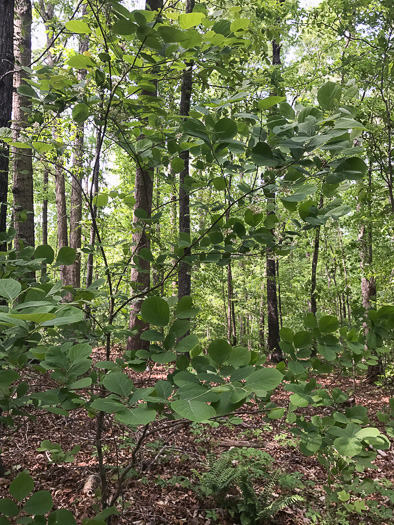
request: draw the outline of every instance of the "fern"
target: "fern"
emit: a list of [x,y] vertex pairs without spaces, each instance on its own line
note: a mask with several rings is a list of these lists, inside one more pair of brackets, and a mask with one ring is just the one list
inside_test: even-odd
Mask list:
[[209,461],[209,470],[200,476],[200,485],[197,490],[202,495],[208,495],[223,503],[231,488],[236,488],[241,497],[231,499],[227,499],[227,508],[232,515],[238,515],[243,525],[255,525],[267,523],[279,512],[288,506],[304,500],[298,495],[285,496],[274,499],[275,488],[278,482],[279,469],[272,474],[267,473],[266,483],[261,493],[256,493],[247,466],[234,464],[230,453],[223,453],[219,459]]

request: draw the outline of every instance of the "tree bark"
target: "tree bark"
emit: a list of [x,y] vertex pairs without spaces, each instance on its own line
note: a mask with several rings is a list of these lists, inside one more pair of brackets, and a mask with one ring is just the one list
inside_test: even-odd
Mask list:
[[[13,38],[14,30],[13,26],[14,22],[14,0],[3,0],[0,4],[0,102],[0,127],[9,129],[12,111],[13,78],[12,73],[14,67],[14,57]],[[0,233],[6,232],[7,204],[8,183],[9,161],[9,146],[0,142]],[[6,251],[6,243],[0,243],[0,251]]]
[[[136,168],[135,185],[135,198],[134,215],[133,220],[134,232],[132,236],[132,244],[134,253],[132,270],[131,271],[132,295],[139,293],[150,288],[150,262],[139,257],[138,252],[143,248],[150,248],[150,242],[145,225],[141,226],[140,221],[135,214],[136,209],[143,209],[146,213],[148,219],[151,215],[153,192],[153,168],[145,169],[139,166]],[[148,323],[137,319],[141,309],[141,299],[132,302],[129,320],[129,329],[134,330],[138,329],[138,333],[128,338],[127,350],[149,349],[149,341],[145,341],[140,338],[141,333],[149,327]],[[146,8],[155,11],[161,9],[162,5],[162,0],[146,0]],[[141,98],[149,96],[157,97],[157,84],[155,92],[141,91]]]
[[[15,0],[15,21],[14,48],[15,62],[18,68],[14,75],[13,114],[13,141],[20,141],[23,136],[23,132],[28,125],[27,119],[28,115],[24,108],[31,108],[31,98],[25,96],[18,93],[18,89],[22,86],[27,85],[26,80],[28,76],[23,68],[31,65],[31,35],[32,13],[30,0]],[[13,147],[13,188],[14,210],[14,226],[16,230],[15,244],[18,249],[22,245],[34,246],[34,215],[32,149],[21,149]]]
[[[184,163],[184,168],[179,176],[179,232],[190,235],[190,201],[188,191],[185,191],[185,182],[189,176],[189,150],[185,150],[180,153],[180,157]],[[193,63],[189,62],[182,78],[180,108],[180,115],[185,117],[189,116],[192,92],[192,71]],[[190,264],[184,260],[180,262],[178,274],[178,299],[191,294],[191,285]],[[187,0],[186,5],[186,13],[192,13],[195,4],[195,0]],[[190,249],[185,247],[186,259],[190,254]]]
[[[70,265],[68,270],[69,276],[69,284],[76,288],[80,288],[81,268],[81,259],[79,250],[81,249],[82,196],[83,162],[84,132],[84,123],[78,125],[74,145],[73,168],[73,175],[71,185],[70,216],[70,247],[74,248],[77,252],[77,256],[73,264]],[[79,53],[82,54],[88,50],[88,46],[89,40],[85,37],[80,37],[79,46]],[[87,73],[85,69],[78,72],[78,80],[83,82]]]
[[[90,195],[90,201],[92,202],[94,198],[99,192],[99,178],[100,164],[99,155],[102,131],[100,127],[97,132],[96,143],[96,151],[92,175]],[[96,236],[95,222],[97,217],[97,205],[93,204],[91,208],[91,225],[89,242],[91,249],[94,250],[94,247]],[[94,259],[93,251],[92,251],[88,255],[87,262],[86,285],[87,289],[91,285],[93,281]]]
[[[59,250],[68,245],[68,231],[67,210],[65,190],[65,182],[62,163],[62,159],[58,159],[55,170],[55,191],[56,199],[57,221],[57,228],[58,246]],[[68,279],[68,266],[62,265],[64,266],[60,266],[60,275],[64,285],[69,284]]]

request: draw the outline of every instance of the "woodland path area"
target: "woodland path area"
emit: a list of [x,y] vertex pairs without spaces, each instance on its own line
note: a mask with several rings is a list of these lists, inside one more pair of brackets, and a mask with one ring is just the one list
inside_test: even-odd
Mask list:
[[[212,425],[184,423],[173,428],[169,427],[147,439],[140,451],[136,468],[132,470],[124,485],[123,497],[118,507],[122,512],[111,521],[115,524],[146,525],[173,524],[209,525],[215,523],[226,525],[237,523],[224,508],[218,507],[213,498],[201,498],[196,490],[200,474],[206,471],[212,458],[230,450],[234,452],[234,463],[248,461],[252,470],[262,451],[272,457],[272,464],[266,464],[269,474],[279,469],[281,476],[274,498],[283,492],[300,493],[307,500],[280,511],[270,523],[285,525],[319,523],[319,517],[326,512],[324,488],[326,473],[315,457],[307,457],[298,450],[296,437],[283,430],[284,422],[266,420],[258,410],[252,407],[240,410],[241,421],[237,425],[231,424]],[[19,470],[28,469],[34,476],[37,489],[46,489],[52,493],[55,507],[70,509],[79,523],[85,518],[91,518],[97,513],[99,497],[97,470],[97,460],[94,453],[95,425],[83,410],[71,412],[69,417],[31,410],[32,419],[26,424],[6,429],[3,441],[3,456],[7,472],[0,480],[0,497],[4,496],[11,480]],[[107,467],[114,473],[110,478],[114,480],[118,475],[118,468],[130,462],[130,450],[135,442],[134,434],[113,421],[111,416],[107,414],[103,441]],[[349,399],[349,405],[356,403],[366,407],[373,426],[383,430],[383,426],[375,416],[382,404],[387,402],[394,389],[393,385],[378,388],[356,379],[356,396]],[[70,450],[77,443],[82,445],[73,463],[53,464],[48,453],[37,451],[45,434],[62,446],[63,451]],[[380,451],[375,462],[376,469],[366,471],[363,477],[394,482],[394,447],[386,451]],[[130,376],[137,387],[148,387],[165,378],[169,370],[159,365],[155,365],[152,369],[143,373],[131,372]],[[330,391],[336,387],[348,392],[354,387],[353,380],[332,374],[318,380],[322,387]],[[289,405],[289,393],[280,388],[271,398],[282,408]],[[31,375],[30,384],[39,383],[39,388],[50,387],[51,381],[48,377]],[[374,523],[389,525],[390,521],[364,521],[361,514],[350,517],[349,524]],[[393,496],[380,496],[380,505],[394,506]],[[262,490],[266,479],[256,479],[256,491]],[[312,416],[314,408],[297,409],[307,416]],[[104,356],[104,350],[95,349],[95,360]],[[333,409],[328,406],[325,411],[328,415]]]

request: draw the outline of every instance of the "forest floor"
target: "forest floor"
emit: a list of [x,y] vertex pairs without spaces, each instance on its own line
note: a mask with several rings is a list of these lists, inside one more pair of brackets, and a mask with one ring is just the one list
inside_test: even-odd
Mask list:
[[[308,458],[300,452],[295,438],[281,420],[265,420],[257,410],[249,409],[250,413],[242,413],[238,425],[183,424],[173,427],[169,426],[150,435],[139,451],[137,465],[130,472],[123,485],[123,495],[117,507],[122,513],[112,519],[111,524],[149,525],[172,524],[208,525],[218,523],[225,525],[241,523],[226,510],[232,491],[227,494],[227,505],[197,491],[201,484],[201,474],[207,471],[210,461],[224,452],[231,451],[232,463],[248,467],[257,477],[255,484],[256,494],[262,493],[267,482],[267,475],[272,478],[273,472],[279,469],[280,474],[273,493],[273,500],[290,493],[302,496],[304,501],[291,505],[275,515],[271,523],[286,525],[317,523],[347,524],[370,523],[390,524],[392,520],[374,519],[364,511],[355,516],[344,512],[344,507],[331,506],[331,519],[327,522],[328,505],[324,488],[328,474],[314,456]],[[0,478],[0,497],[8,496],[8,486],[17,473],[25,469],[29,470],[35,481],[35,490],[49,489],[53,497],[55,508],[65,508],[72,511],[78,523],[97,514],[99,506],[97,455],[95,449],[96,418],[90,418],[82,408],[72,412],[68,418],[42,411],[34,411],[32,420],[16,419],[17,427],[3,429],[2,444],[2,457],[7,470],[4,478]],[[132,449],[139,436],[114,423],[111,416],[106,416],[104,427],[104,449],[111,494],[115,491],[120,468],[127,466],[130,462]],[[393,394],[392,389],[368,385],[363,381],[356,381],[355,403],[367,407],[372,425],[384,430],[375,415]],[[370,478],[389,487],[394,481],[394,446],[378,454],[374,468],[366,471],[359,477]],[[73,463],[52,464],[46,453],[37,451],[45,438],[60,444],[65,452],[80,444],[81,448]],[[135,385],[140,387],[153,385],[158,379],[165,379],[167,371],[157,364],[151,372],[130,373]],[[325,388],[339,387],[348,392],[353,388],[351,379],[331,375],[317,381]],[[383,492],[377,496],[379,507],[394,507],[394,492]],[[287,407],[289,392],[283,391],[276,392],[272,399],[280,406]],[[40,390],[53,387],[50,383],[46,386],[46,376],[29,377],[30,384],[36,383]],[[151,429],[163,427],[163,423],[151,423]],[[299,410],[308,415],[308,408]],[[95,359],[102,359],[99,351]]]

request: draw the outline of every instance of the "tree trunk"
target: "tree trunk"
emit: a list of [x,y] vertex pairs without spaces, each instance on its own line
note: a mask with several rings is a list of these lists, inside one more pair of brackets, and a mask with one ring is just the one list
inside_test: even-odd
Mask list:
[[[12,72],[14,68],[14,58],[13,37],[14,31],[13,27],[14,19],[14,0],[2,0],[0,3],[0,102],[0,128],[9,128],[11,119],[12,109],[13,79]],[[7,205],[8,182],[9,160],[9,146],[0,142],[0,234],[6,231]],[[6,251],[6,243],[0,243],[0,251]]]
[[[97,204],[91,204],[91,226],[89,243],[92,251],[88,254],[87,263],[86,285],[87,289],[91,285],[93,281],[94,259],[93,253],[96,236],[96,231],[95,224],[97,216]],[[96,151],[93,168],[91,185],[90,198],[91,203],[99,191],[99,181],[100,161],[99,156],[101,141],[102,130],[100,127],[97,131],[96,144]]]
[[[189,150],[185,150],[180,153],[180,157],[184,163],[184,168],[179,176],[179,232],[190,235],[190,206],[189,193],[184,189],[185,182],[189,176]],[[186,69],[183,73],[181,89],[180,110],[180,115],[184,117],[189,116],[192,92],[192,71],[193,63],[189,62]],[[191,284],[190,265],[185,259],[179,263],[178,280],[178,299],[191,294]],[[186,0],[186,13],[192,13],[195,4],[195,0]],[[186,260],[190,254],[190,249],[185,247]]]
[[[14,50],[15,60],[18,70],[14,75],[13,118],[13,141],[20,141],[23,135],[23,131],[28,125],[27,119],[28,115],[24,108],[31,108],[31,98],[25,96],[18,93],[18,88],[27,84],[25,80],[28,76],[23,67],[29,67],[31,62],[31,35],[32,13],[30,0],[15,0],[15,21]],[[21,242],[25,245],[34,246],[34,215],[32,149],[21,149],[13,147],[12,151],[13,155],[13,187],[14,209],[14,226],[16,230],[15,244],[18,249]]]
[[[79,251],[81,248],[81,232],[82,210],[82,191],[83,167],[84,126],[84,123],[78,125],[76,136],[74,143],[73,172],[71,187],[70,220],[70,247],[74,248],[77,252],[77,256],[74,263],[70,265],[68,270],[69,274],[69,284],[76,288],[80,288],[81,266],[81,260]],[[82,54],[88,50],[88,39],[85,37],[80,37],[79,46],[79,53]],[[80,70],[78,73],[78,80],[83,81],[86,76],[86,70]]]
[[[62,164],[62,160],[58,159],[55,170],[55,192],[56,198],[57,220],[57,228],[58,246],[59,250],[68,245],[68,235],[67,212],[65,189],[65,182]],[[64,285],[69,284],[68,279],[68,266],[62,265],[64,266],[60,266],[60,275]]]
[[[273,255],[267,250],[266,262],[267,272],[267,314],[268,336],[268,350],[270,354],[272,362],[277,363],[283,360],[283,354],[279,344],[280,339],[279,330],[279,323],[276,276],[276,261]],[[279,66],[281,63],[280,51],[281,47],[279,43],[274,39],[272,42],[272,66]],[[278,94],[278,90],[276,85],[274,85],[272,94]],[[268,202],[275,202],[275,194],[274,192]],[[281,3],[285,0],[278,0]],[[277,83],[275,79],[274,84]]]
[[[131,273],[132,295],[134,295],[150,288],[150,262],[139,257],[138,252],[143,248],[150,248],[150,242],[146,230],[146,225],[141,226],[140,221],[134,213],[133,221],[134,231],[132,238],[132,243],[134,255]],[[146,213],[148,219],[151,215],[153,192],[153,168],[145,169],[139,166],[136,168],[135,185],[135,201],[134,212],[138,209],[143,209]],[[129,320],[129,329],[134,330],[138,329],[138,333],[128,338],[127,350],[149,349],[149,341],[145,341],[140,338],[141,332],[147,329],[150,325],[137,318],[141,309],[141,299],[132,302]],[[146,8],[155,11],[161,9],[162,5],[162,0],[146,0]],[[157,97],[157,85],[155,92],[141,91],[141,98],[149,96]]]
[[233,281],[232,276],[231,261],[227,266],[227,299],[228,303],[227,324],[227,336],[228,340],[232,345],[236,346],[237,342],[236,334],[236,330],[235,309],[233,293]]

